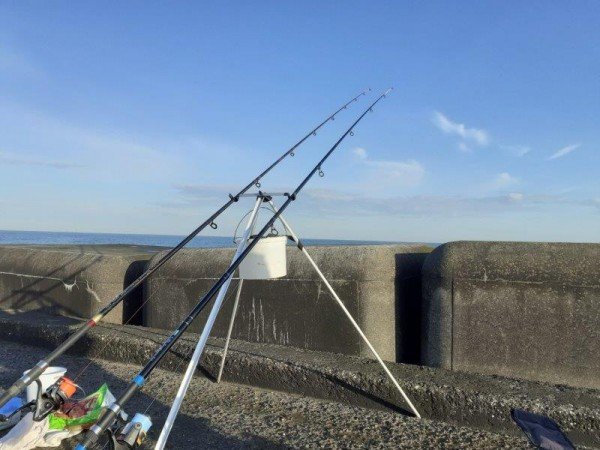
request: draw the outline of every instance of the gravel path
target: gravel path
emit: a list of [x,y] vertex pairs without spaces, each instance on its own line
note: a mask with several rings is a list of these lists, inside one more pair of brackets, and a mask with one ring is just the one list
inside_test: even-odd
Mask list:
[[[531,448],[524,437],[505,435],[423,419],[418,420],[395,413],[371,410],[343,404],[229,383],[217,384],[203,377],[196,377],[191,385],[167,447],[171,449],[198,448],[225,449],[248,448],[399,448],[406,449],[429,448],[510,449]],[[130,413],[147,410],[155,423],[145,448],[150,448],[157,437],[181,377],[163,370],[155,370],[141,393],[129,402],[126,409]],[[87,365],[84,375],[75,380],[88,391],[94,390],[104,381],[117,397],[140,367],[134,365],[66,356],[59,359],[55,364],[68,367],[70,376],[74,377]],[[48,351],[7,342],[0,342],[0,386],[5,387],[20,376],[21,372],[37,362]]]

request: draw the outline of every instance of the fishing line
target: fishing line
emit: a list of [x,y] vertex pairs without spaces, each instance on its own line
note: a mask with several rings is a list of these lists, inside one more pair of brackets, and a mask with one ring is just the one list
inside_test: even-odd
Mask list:
[[[193,353],[194,349],[192,348],[188,353],[184,355],[180,358],[172,372],[177,373],[181,367],[184,362],[188,361]],[[158,399],[155,395],[144,410],[143,414],[147,414],[151,408]],[[235,290],[230,290],[227,294],[224,301],[225,302],[230,298],[234,291]],[[105,450],[110,443],[112,443],[108,440],[104,445],[101,450]],[[239,285],[239,278],[238,283]],[[174,394],[177,395],[177,393]]]
[[346,103],[318,125],[276,160],[235,195],[229,194],[229,200],[192,232],[130,284],[110,302],[49,354],[35,365],[0,395],[0,407],[4,406],[11,398],[20,394],[28,385],[37,380],[50,364],[54,360],[63,354],[70,348],[119,304],[136,288],[142,284],[145,280],[169,260],[207,226],[216,229],[217,225],[214,221],[230,206],[238,201],[241,196],[253,186],[260,187],[260,180],[289,155],[293,153],[301,145],[312,136],[316,136],[316,132],[341,111],[371,90],[362,92]]
[[[183,362],[188,362],[191,357],[194,351],[194,347],[186,354],[185,358],[181,358],[178,362],[173,372],[177,373]],[[157,399],[156,395],[150,402],[144,411],[145,415],[156,401]],[[232,294],[234,293],[236,289],[230,289],[224,298],[224,303],[229,299],[230,299]],[[238,285],[240,281],[238,278]],[[177,395],[177,392],[174,394]],[[237,284],[236,287],[237,289]]]
[[[121,325],[128,325],[129,323],[137,313],[141,311],[144,306],[156,295],[158,291],[155,291],[139,306],[137,310],[132,313],[127,321]],[[89,367],[94,362],[89,361],[77,374],[72,380],[77,381]],[[102,355],[104,351],[109,346],[113,343],[109,341],[102,347],[98,353],[98,355]]]
[[[141,311],[144,306],[159,292],[156,289],[138,308],[134,313],[132,313],[130,317],[123,325],[128,325],[129,322],[137,313]],[[72,381],[77,381],[83,374],[93,363],[93,361],[89,361],[77,374],[76,376],[72,378]],[[102,355],[104,350],[109,346],[113,344],[109,341],[102,347],[98,353],[100,355]],[[230,297],[231,293],[232,292],[228,292],[226,296],[225,301]]]
[[352,124],[338,140],[326,153],[291,194],[287,194],[287,199],[266,223],[261,230],[249,243],[224,273],[221,277],[199,301],[186,318],[163,343],[140,372],[134,377],[128,387],[123,393],[101,416],[96,424],[89,429],[82,443],[77,445],[76,450],[84,450],[88,445],[93,445],[104,431],[111,426],[127,401],[141,388],[154,369],[169,351],[170,349],[225,283],[230,279],[237,268],[279,217],[297,197],[304,187],[317,172],[322,172],[322,166],[341,143],[354,129],[367,113],[371,112],[373,107],[391,91],[391,87],[376,99]]

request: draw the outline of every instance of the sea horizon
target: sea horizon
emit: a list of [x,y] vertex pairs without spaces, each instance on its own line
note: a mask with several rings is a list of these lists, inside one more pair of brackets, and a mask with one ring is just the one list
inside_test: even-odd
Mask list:
[[[129,233],[72,232],[64,231],[33,231],[11,230],[0,230],[0,245],[135,245],[163,247],[174,247],[186,236],[180,235]],[[305,244],[316,246],[339,245],[379,245],[402,244],[422,244],[432,246],[439,245],[434,243],[418,243],[414,242],[338,239],[329,239],[308,238],[302,239]],[[234,245],[232,237],[214,236],[197,236],[188,243],[187,248],[214,248],[233,247]]]

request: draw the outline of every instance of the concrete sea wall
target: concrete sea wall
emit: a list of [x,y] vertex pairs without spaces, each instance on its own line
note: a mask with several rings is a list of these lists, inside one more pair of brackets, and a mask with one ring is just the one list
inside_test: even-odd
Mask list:
[[[107,246],[55,246],[23,245],[21,246],[0,246],[0,310],[9,311],[19,311],[42,310],[53,314],[89,318],[116,295],[145,269],[145,263],[157,250],[149,247],[123,245]],[[112,323],[122,323],[124,316],[129,317],[141,301],[142,289],[137,289],[107,316],[106,321]],[[129,323],[139,323],[140,314]]]
[[423,269],[422,355],[424,364],[456,370],[500,375],[586,387],[600,388],[600,244],[588,244],[498,242],[453,242],[440,246],[428,256]]
[[[413,363],[459,371],[498,375],[600,389],[600,244],[521,243],[517,242],[451,242],[434,249],[412,245],[311,247],[307,248],[385,360]],[[0,246],[0,310],[12,312],[38,310],[50,314],[89,318],[151,264],[155,263],[165,249],[130,246]],[[371,356],[306,260],[294,247],[288,247],[288,275],[278,280],[245,282],[233,337],[239,341],[337,353],[353,356]],[[134,324],[166,330],[174,328],[229,264],[234,249],[195,249],[182,251],[154,275],[107,318],[109,322]],[[235,289],[235,281],[212,335],[221,338],[226,330]],[[208,314],[206,310],[190,329],[199,332]]]
[[[419,345],[418,321],[421,274],[422,264],[430,248],[416,245],[308,247],[308,251],[373,344],[385,359],[418,362]],[[278,280],[245,280],[232,337],[245,341],[285,345],[308,349],[355,355],[371,355],[368,350],[304,256],[293,246],[287,246],[288,274]],[[183,251],[147,282],[145,292],[144,323],[152,328],[173,329],[182,320],[202,296],[217,280],[229,264],[234,253],[233,249],[196,249]],[[231,283],[230,298],[226,301],[213,329],[212,336],[223,337],[226,333],[233,304],[235,283]],[[207,307],[189,330],[198,332],[203,327],[209,312]],[[149,264],[159,259],[163,254],[156,254]]]

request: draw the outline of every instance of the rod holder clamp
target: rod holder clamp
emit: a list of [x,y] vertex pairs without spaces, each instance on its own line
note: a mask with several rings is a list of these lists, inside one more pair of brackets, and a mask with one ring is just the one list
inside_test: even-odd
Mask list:
[[257,197],[261,198],[263,202],[268,202],[272,200],[272,196],[269,195],[259,190]]

